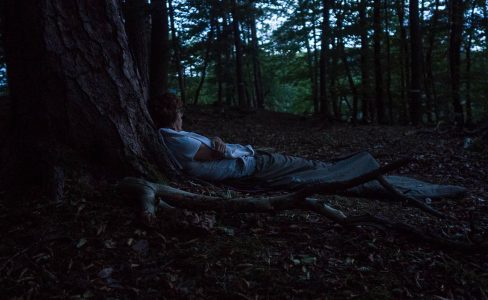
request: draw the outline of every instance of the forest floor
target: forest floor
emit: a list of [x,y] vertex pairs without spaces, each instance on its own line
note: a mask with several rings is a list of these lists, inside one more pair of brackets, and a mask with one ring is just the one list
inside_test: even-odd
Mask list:
[[[33,198],[29,203],[12,207],[1,204],[0,284],[1,298],[8,299],[48,298],[141,299],[179,298],[192,299],[325,299],[350,298],[373,299],[391,298],[488,299],[488,254],[448,250],[436,247],[412,237],[368,227],[344,228],[314,213],[292,211],[269,214],[192,213],[183,211],[176,216],[160,216],[157,228],[147,228],[139,222],[137,210],[118,194],[113,179],[93,181],[82,176],[67,183],[64,202],[56,204]],[[474,152],[463,149],[464,135],[459,133],[442,134],[412,127],[388,126],[354,126],[342,124],[321,128],[319,123],[303,117],[280,113],[262,112],[244,115],[233,110],[220,115],[210,108],[190,108],[185,117],[185,129],[212,136],[220,136],[224,141],[249,144],[283,153],[324,160],[331,159],[360,150],[368,150],[383,164],[402,157],[414,158],[414,162],[396,172],[432,182],[464,185],[471,193],[462,200],[432,202],[435,208],[458,219],[454,221],[439,220],[415,209],[372,199],[321,196],[346,214],[355,215],[367,212],[464,240],[474,222],[481,235],[488,233],[488,155],[486,151]],[[209,195],[245,195],[220,186],[210,185],[198,181],[172,182],[178,188]]]

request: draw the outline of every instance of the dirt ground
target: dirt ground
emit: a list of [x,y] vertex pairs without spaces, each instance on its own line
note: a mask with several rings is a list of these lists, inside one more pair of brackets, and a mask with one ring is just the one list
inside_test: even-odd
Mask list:
[[[101,179],[96,181],[82,176],[66,184],[65,202],[59,204],[49,203],[33,197],[30,202],[12,206],[1,204],[0,289],[4,299],[46,299],[51,298],[136,299],[341,299],[346,298],[375,299],[391,298],[488,299],[488,261],[486,253],[472,253],[442,249],[408,236],[368,227],[344,228],[316,214],[299,211],[280,212],[273,215],[266,214],[194,213],[183,211],[174,216],[160,215],[157,228],[147,228],[139,222],[134,204],[120,196],[115,187],[118,179]],[[431,203],[436,209],[456,217],[456,221],[439,220],[415,209],[374,199],[349,198],[336,196],[321,196],[333,206],[350,215],[357,215],[365,212],[406,223],[462,241],[469,236],[484,240],[488,230],[488,156],[484,150],[468,151],[463,148],[464,134],[458,132],[438,133],[425,128],[341,124],[325,127],[311,118],[271,112],[258,112],[247,114],[231,111],[221,114],[210,108],[190,107],[185,116],[184,129],[212,136],[220,136],[224,141],[248,144],[274,151],[316,159],[327,160],[360,150],[368,150],[384,164],[399,158],[410,157],[415,161],[395,173],[434,182],[463,185],[471,191],[464,199],[453,201],[442,200]],[[244,194],[219,186],[191,180],[185,182],[171,182],[174,186],[190,191],[211,195],[239,196]]]

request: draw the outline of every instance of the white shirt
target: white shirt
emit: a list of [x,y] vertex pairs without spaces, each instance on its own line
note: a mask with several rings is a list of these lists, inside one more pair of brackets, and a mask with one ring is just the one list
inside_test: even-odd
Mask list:
[[212,161],[196,161],[194,158],[202,143],[212,149],[212,141],[208,138],[202,135],[196,133],[183,131],[178,131],[168,128],[161,128],[159,131],[163,138],[165,143],[173,155],[178,161],[186,172],[196,177],[204,179],[217,181],[226,179],[239,178],[251,175],[254,171],[256,167],[256,161],[254,157],[254,150],[251,145],[230,144],[226,144],[226,150],[224,155],[224,159]]

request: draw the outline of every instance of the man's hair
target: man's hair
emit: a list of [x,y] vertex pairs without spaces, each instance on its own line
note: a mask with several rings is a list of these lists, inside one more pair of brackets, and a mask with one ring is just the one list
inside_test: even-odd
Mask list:
[[177,109],[183,106],[181,99],[173,93],[165,93],[159,96],[153,96],[149,101],[148,105],[149,111],[153,120],[155,124],[158,128],[171,127],[176,120],[177,116]]

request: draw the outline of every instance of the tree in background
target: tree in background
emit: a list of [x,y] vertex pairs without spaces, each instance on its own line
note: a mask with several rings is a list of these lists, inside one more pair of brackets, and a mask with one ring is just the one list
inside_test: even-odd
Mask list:
[[322,12],[321,41],[320,64],[320,103],[320,111],[326,120],[329,118],[329,102],[327,88],[327,78],[329,53],[328,49],[329,45],[329,33],[330,27],[329,22],[329,18],[330,0],[322,0]]
[[375,102],[376,114],[378,122],[382,124],[386,123],[385,117],[384,102],[383,70],[381,61],[382,57],[381,50],[381,40],[382,36],[381,23],[381,0],[374,0],[374,12],[373,23],[374,33],[373,37],[374,41],[374,59],[375,81],[375,96],[376,101]]
[[[142,81],[148,71],[151,89],[160,93],[168,89],[177,89],[184,100],[191,94],[191,102],[239,105],[244,108],[265,107],[269,109],[299,113],[323,113],[338,120],[385,122],[418,123],[422,121],[423,113],[427,114],[426,122],[430,124],[440,120],[453,121],[453,116],[479,120],[488,113],[487,84],[484,74],[488,60],[486,37],[486,0],[469,0],[469,6],[456,15],[446,8],[460,4],[447,0],[410,1],[410,9],[405,10],[405,1],[368,0],[314,1],[264,0],[163,1],[123,0],[125,25],[131,51]],[[144,37],[144,26],[161,37]],[[152,48],[150,60],[143,53]],[[449,21],[461,17],[461,25]],[[416,35],[416,29],[425,33]],[[446,44],[449,48],[446,60]],[[168,66],[169,53],[172,61]]]
[[369,85],[369,81],[368,55],[369,49],[367,29],[367,0],[359,0],[359,26],[360,30],[361,52],[360,64],[361,66],[361,88],[362,100],[363,120],[367,121],[371,120],[371,103],[369,94],[370,90]]
[[454,109],[454,119],[458,126],[464,126],[464,119],[463,108],[461,104],[460,85],[461,76],[460,71],[461,43],[463,23],[464,5],[461,1],[453,0],[449,0],[450,24],[449,49],[449,58],[450,80],[452,105]]
[[421,113],[421,80],[422,76],[421,67],[422,63],[421,56],[422,39],[420,34],[419,13],[419,5],[418,0],[410,0],[409,24],[410,30],[411,60],[410,58],[411,68],[411,74],[409,94],[410,96],[410,114],[411,120],[414,125],[418,125],[421,121],[422,116]]

